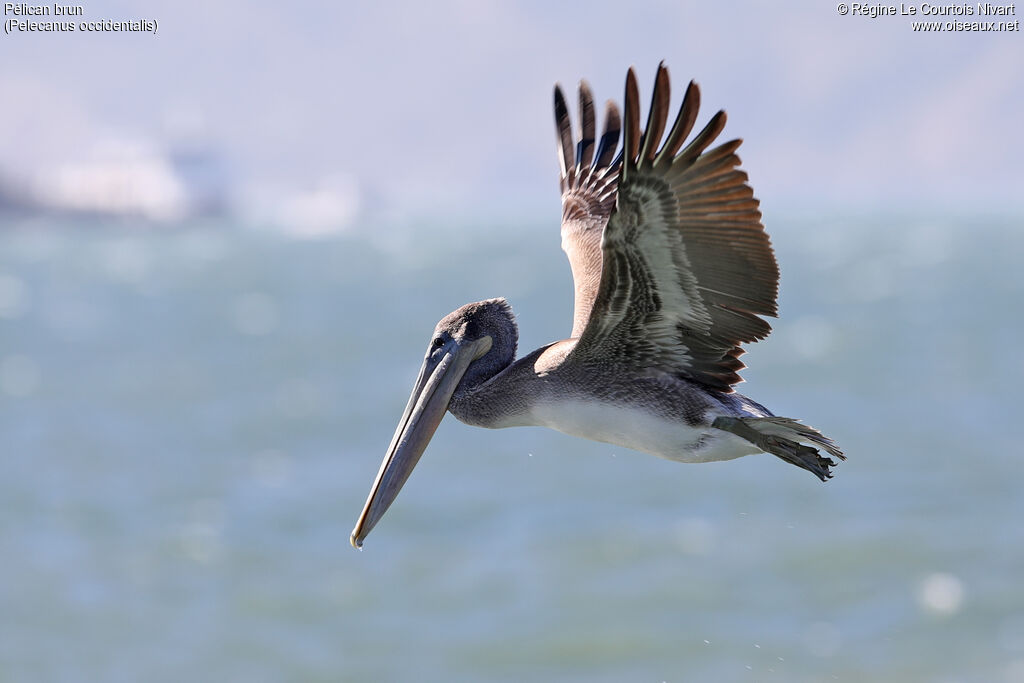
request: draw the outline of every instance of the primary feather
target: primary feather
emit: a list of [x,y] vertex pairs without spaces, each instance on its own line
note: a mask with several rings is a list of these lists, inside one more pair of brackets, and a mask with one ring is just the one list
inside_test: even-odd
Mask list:
[[[700,97],[697,85],[691,82],[666,140],[661,144],[668,121],[670,94],[668,70],[660,65],[646,125],[641,132],[639,89],[632,68],[626,81],[623,154],[615,169],[605,168],[599,194],[590,186],[597,169],[584,165],[578,173],[570,152],[571,128],[560,90],[555,93],[563,157],[563,224],[563,248],[569,256],[577,289],[573,337],[579,337],[573,360],[628,358],[635,364],[639,358],[650,368],[693,380],[726,393],[740,380],[742,344],[765,338],[772,328],[761,316],[775,316],[777,311],[778,269],[756,200],[735,152],[741,141],[733,140],[708,150],[726,125],[722,110],[683,148],[697,117]],[[589,129],[587,108],[583,106],[583,138]],[[600,234],[600,250],[594,249]]]

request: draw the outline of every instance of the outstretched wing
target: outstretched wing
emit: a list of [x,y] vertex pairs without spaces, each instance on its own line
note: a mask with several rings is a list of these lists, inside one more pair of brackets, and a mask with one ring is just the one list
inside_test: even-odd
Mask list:
[[660,64],[645,133],[641,137],[638,87],[632,68],[626,80],[624,149],[615,208],[603,233],[601,282],[586,326],[572,354],[576,362],[596,363],[623,362],[686,377],[727,393],[740,380],[742,343],[764,339],[772,327],[761,316],[775,316],[779,273],[758,206],[736,153],[741,141],[736,139],[704,152],[724,128],[726,116],[722,110],[683,148],[699,109],[699,88],[691,81],[671,131],[661,145],[668,118],[670,92],[667,68]]
[[611,100],[606,104],[605,126],[595,153],[596,122],[592,94],[586,82],[582,80],[579,87],[579,104],[581,123],[580,138],[574,143],[568,107],[560,87],[556,85],[554,93],[555,119],[558,133],[560,172],[563,211],[561,231],[562,247],[569,259],[574,279],[574,321],[571,337],[578,337],[585,327],[600,284],[602,263],[601,236],[613,209],[618,178],[619,160],[614,158],[620,135],[620,116],[616,106]]

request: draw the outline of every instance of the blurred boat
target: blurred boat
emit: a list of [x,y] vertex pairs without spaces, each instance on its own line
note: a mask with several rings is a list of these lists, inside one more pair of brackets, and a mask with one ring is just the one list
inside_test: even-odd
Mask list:
[[214,146],[200,142],[189,142],[175,145],[165,150],[159,145],[143,141],[113,140],[97,146],[92,156],[86,160],[65,162],[25,174],[0,173],[0,212],[17,214],[104,218],[132,218],[154,223],[166,223],[204,217],[223,215],[227,210],[230,185],[227,165]]

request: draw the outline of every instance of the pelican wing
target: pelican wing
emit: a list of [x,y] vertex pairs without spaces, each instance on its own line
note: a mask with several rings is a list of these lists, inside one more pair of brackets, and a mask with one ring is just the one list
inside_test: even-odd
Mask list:
[[614,206],[620,160],[614,157],[620,134],[620,117],[616,105],[610,101],[606,105],[605,126],[599,142],[595,140],[596,126],[593,98],[588,84],[582,80],[579,87],[579,105],[581,122],[579,138],[575,143],[568,109],[562,90],[556,85],[554,95],[555,116],[558,138],[563,213],[561,231],[562,247],[569,259],[574,279],[574,321],[571,337],[578,337],[586,325],[600,284],[602,263],[601,236]]
[[771,326],[761,317],[777,315],[778,270],[769,239],[762,226],[759,207],[735,152],[741,141],[733,140],[705,152],[725,126],[725,113],[721,111],[683,148],[699,109],[699,88],[691,81],[674,125],[662,145],[669,109],[669,79],[666,67],[659,67],[646,130],[641,137],[638,87],[632,68],[626,81],[623,156],[615,207],[603,232],[601,281],[589,318],[572,355],[577,363],[625,362],[685,377],[728,393],[740,379],[742,343],[762,339],[770,333]]

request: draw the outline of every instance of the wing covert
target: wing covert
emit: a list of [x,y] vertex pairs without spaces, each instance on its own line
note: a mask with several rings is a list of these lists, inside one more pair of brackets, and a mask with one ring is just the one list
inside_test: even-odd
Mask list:
[[573,353],[575,362],[627,362],[686,377],[728,393],[740,380],[742,344],[765,338],[772,328],[762,317],[777,314],[778,269],[768,237],[762,225],[759,206],[735,153],[741,140],[730,141],[708,150],[725,126],[726,114],[720,110],[686,146],[682,147],[695,122],[700,100],[698,87],[691,80],[674,124],[662,145],[669,109],[669,81],[667,68],[660,64],[645,131],[640,130],[639,95],[634,70],[628,71],[625,94],[624,151],[614,209],[603,232],[601,281],[587,322]]

